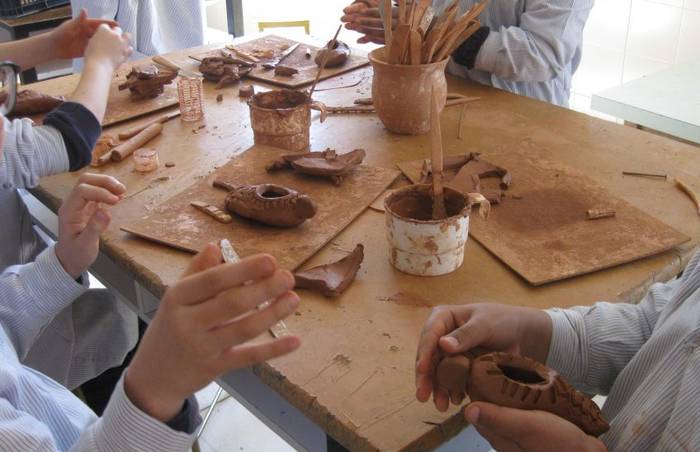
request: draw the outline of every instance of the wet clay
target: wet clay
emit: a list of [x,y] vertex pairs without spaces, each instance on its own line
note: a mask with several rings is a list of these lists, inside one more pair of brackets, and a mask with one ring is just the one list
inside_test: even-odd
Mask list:
[[171,83],[177,76],[177,71],[161,70],[156,65],[143,65],[141,66],[134,66],[131,71],[127,76],[126,81],[118,86],[119,90],[130,89],[132,100],[138,100],[154,98],[164,93],[164,86]]
[[267,167],[267,171],[272,171],[284,169],[293,169],[300,173],[315,176],[326,177],[331,179],[335,185],[340,185],[344,177],[348,173],[356,166],[362,163],[366,153],[363,149],[356,149],[350,152],[338,155],[335,150],[329,148],[322,152],[315,152],[300,154],[283,155],[281,160],[275,162]]
[[299,73],[299,70],[295,68],[289,67],[287,66],[277,65],[274,70],[274,74],[277,76],[291,77]]
[[[47,95],[31,90],[23,90],[17,93],[16,103],[13,109],[10,113],[11,116],[28,116],[48,112],[59,106],[64,102],[64,98]],[[0,103],[4,102],[7,94],[3,93],[0,97]]]
[[[547,411],[563,418],[576,425],[589,435],[598,436],[609,430],[609,425],[603,417],[597,405],[590,399],[567,383],[557,372],[534,360],[528,358],[505,353],[489,353],[470,361],[463,357],[445,357],[438,367],[437,383],[458,394],[464,388],[472,401],[483,401],[510,408]],[[465,384],[460,380],[468,375]]]
[[[413,186],[411,190],[404,190],[394,193],[387,198],[385,206],[398,216],[408,219],[422,221],[432,221],[433,197],[428,187],[424,185]],[[471,207],[468,199],[461,193],[447,187],[445,187],[444,196],[446,209],[448,217],[458,215],[466,209]]]
[[278,227],[294,227],[299,225],[316,214],[316,206],[310,197],[289,188],[272,184],[248,185],[237,186],[217,180],[212,184],[216,187],[229,191],[225,201],[226,209],[230,212],[249,219],[268,225]]
[[314,61],[320,67],[327,52],[329,54],[325,66],[326,68],[338,67],[344,65],[350,56],[351,51],[348,45],[343,42],[336,40],[335,46],[331,49],[329,49],[325,46],[317,52]]
[[275,90],[257,94],[252,99],[253,105],[263,108],[276,110],[283,109],[291,109],[310,102],[308,95],[302,92],[284,89],[281,90]]
[[318,292],[327,297],[336,297],[343,293],[354,280],[364,258],[364,245],[358,244],[351,254],[336,262],[329,264],[318,266],[301,272],[295,273],[295,288],[307,289]]
[[462,396],[467,393],[467,386],[469,381],[470,361],[465,355],[456,355],[443,358],[438,365],[436,371],[436,385],[449,393],[451,397]]
[[217,82],[216,88],[219,89],[225,86],[235,84],[252,70],[252,66],[242,65],[239,60],[229,57],[215,57],[207,57],[203,58],[199,66],[199,70],[207,81]]

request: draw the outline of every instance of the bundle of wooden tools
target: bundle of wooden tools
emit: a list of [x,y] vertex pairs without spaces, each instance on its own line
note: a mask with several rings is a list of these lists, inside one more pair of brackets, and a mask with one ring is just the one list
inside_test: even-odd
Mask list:
[[481,27],[478,17],[489,1],[485,0],[475,5],[463,14],[458,15],[458,6],[459,0],[455,0],[438,16],[431,5],[433,0],[398,0],[398,23],[394,29],[392,10],[393,6],[391,0],[383,0],[383,18],[385,35],[387,62],[391,64],[420,65],[432,63],[441,61],[448,57],[465,41]]

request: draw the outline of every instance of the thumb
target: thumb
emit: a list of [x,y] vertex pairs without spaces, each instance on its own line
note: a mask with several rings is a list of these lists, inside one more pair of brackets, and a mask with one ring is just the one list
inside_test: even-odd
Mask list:
[[86,21],[87,19],[87,11],[85,8],[81,8],[80,12],[78,16],[78,22],[82,23]]
[[478,430],[484,429],[502,438],[512,438],[514,439],[523,437],[533,430],[533,419],[538,413],[534,411],[529,411],[503,407],[485,402],[472,402],[465,409],[465,419]]
[[468,322],[444,336],[440,338],[439,344],[441,349],[447,354],[456,354],[468,352],[474,348],[482,345],[487,338],[487,331],[481,322],[468,321]]
[[219,246],[210,242],[192,259],[182,276],[183,278],[203,271],[218,265],[222,263],[223,259]]
[[85,227],[80,233],[77,239],[79,246],[90,246],[95,243],[99,243],[100,234],[106,230],[111,220],[110,215],[105,211],[101,209],[97,209],[88,222]]

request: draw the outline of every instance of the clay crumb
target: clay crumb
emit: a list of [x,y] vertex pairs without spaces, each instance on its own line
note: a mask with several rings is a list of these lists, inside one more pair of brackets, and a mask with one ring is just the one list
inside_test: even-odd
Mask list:
[[298,311],[297,311],[293,314],[296,316],[302,316],[302,313]]
[[217,103],[221,103],[223,100],[223,94],[218,94],[216,98]]
[[389,338],[391,338],[391,335],[388,333],[382,333],[382,336]]
[[170,168],[174,167],[177,165],[173,162],[170,161],[165,163],[165,167]]
[[380,297],[378,301],[390,302],[395,303],[399,305],[421,307],[431,307],[433,306],[431,302],[417,295],[411,293],[403,292],[398,292],[390,296]]
[[198,129],[199,130],[203,129],[207,126],[204,124],[203,124],[199,126]]
[[388,349],[393,352],[397,352],[399,351],[399,347],[395,345],[393,345]]
[[348,355],[344,354],[338,354],[334,357],[333,361],[340,364],[348,366],[352,361],[350,357]]

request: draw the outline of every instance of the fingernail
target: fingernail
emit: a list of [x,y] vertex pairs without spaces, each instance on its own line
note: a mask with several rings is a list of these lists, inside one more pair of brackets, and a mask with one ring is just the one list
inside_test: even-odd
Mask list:
[[455,348],[459,346],[459,343],[457,339],[453,337],[449,336],[445,336],[447,337],[443,337],[443,342],[444,340],[445,345],[449,345],[451,347]]
[[285,296],[285,299],[287,303],[288,303],[291,310],[296,310],[300,303],[300,299],[298,295],[295,293],[290,293]]
[[471,407],[467,407],[467,409],[466,418],[469,423],[473,425],[477,425],[479,420],[480,412],[480,408],[477,406],[469,406]]

